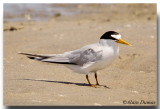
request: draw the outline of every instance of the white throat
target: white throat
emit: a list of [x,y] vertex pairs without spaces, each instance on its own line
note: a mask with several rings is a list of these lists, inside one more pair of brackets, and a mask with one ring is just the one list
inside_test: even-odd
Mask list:
[[114,47],[118,47],[117,41],[116,43],[115,40],[111,40],[107,39],[109,40],[104,39],[100,39],[100,42],[99,40],[100,45],[105,46]]
[[100,45],[108,48],[113,49],[114,53],[117,54],[119,53],[119,47],[117,42],[114,41],[116,40],[110,40],[106,39],[108,40],[104,39],[100,39],[99,43]]

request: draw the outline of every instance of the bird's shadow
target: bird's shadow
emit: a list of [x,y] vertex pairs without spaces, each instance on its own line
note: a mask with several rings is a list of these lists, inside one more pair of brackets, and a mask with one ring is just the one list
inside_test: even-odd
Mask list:
[[79,86],[89,86],[89,84],[83,83],[79,83],[71,82],[59,81],[47,80],[33,79],[19,79],[22,80],[35,81],[47,82],[54,83],[67,84],[71,84]]
[[[89,86],[89,84],[83,83],[78,83],[72,82],[58,81],[48,80],[34,79],[18,79],[21,80],[31,81],[35,81],[48,82],[54,83],[67,84],[71,84],[79,86]],[[106,88],[110,88],[104,85],[99,85],[102,86]]]

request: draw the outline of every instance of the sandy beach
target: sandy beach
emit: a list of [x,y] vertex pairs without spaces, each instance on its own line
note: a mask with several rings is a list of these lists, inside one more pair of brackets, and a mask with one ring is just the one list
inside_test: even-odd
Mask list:
[[[91,4],[86,5],[80,4],[75,7],[82,12],[87,9],[87,13],[78,14],[73,16],[66,16],[60,15],[54,16],[47,21],[43,21],[9,22],[4,20],[4,34],[3,38],[4,52],[4,105],[11,106],[30,106],[40,105],[49,106],[56,105],[89,106],[113,106],[128,105],[153,106],[157,104],[157,39],[156,4],[105,4],[101,5]],[[98,72],[98,77],[100,85],[106,85],[110,88],[101,87],[97,88],[89,87],[85,75],[79,74],[72,71],[62,65],[38,62],[38,61],[31,60],[24,56],[16,53],[20,52],[38,54],[57,54],[72,50],[74,50],[86,45],[97,42],[102,34],[109,30],[117,31],[122,35],[123,39],[132,44],[132,46],[120,45],[120,55],[110,66]],[[91,83],[95,83],[94,75],[89,75]],[[94,10],[97,12],[90,12]],[[63,4],[62,6],[67,6]]]

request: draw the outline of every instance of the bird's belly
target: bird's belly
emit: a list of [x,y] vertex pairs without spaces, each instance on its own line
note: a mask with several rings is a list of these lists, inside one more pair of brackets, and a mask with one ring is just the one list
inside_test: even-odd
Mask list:
[[110,59],[102,60],[101,60],[97,62],[91,66],[89,67],[91,68],[87,68],[91,71],[89,72],[95,72],[95,71],[103,69],[111,64],[115,58]]

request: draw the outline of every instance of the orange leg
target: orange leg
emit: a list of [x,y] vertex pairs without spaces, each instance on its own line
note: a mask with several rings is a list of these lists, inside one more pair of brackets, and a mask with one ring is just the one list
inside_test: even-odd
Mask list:
[[97,73],[95,73],[96,85],[100,85],[99,84],[97,77]]

